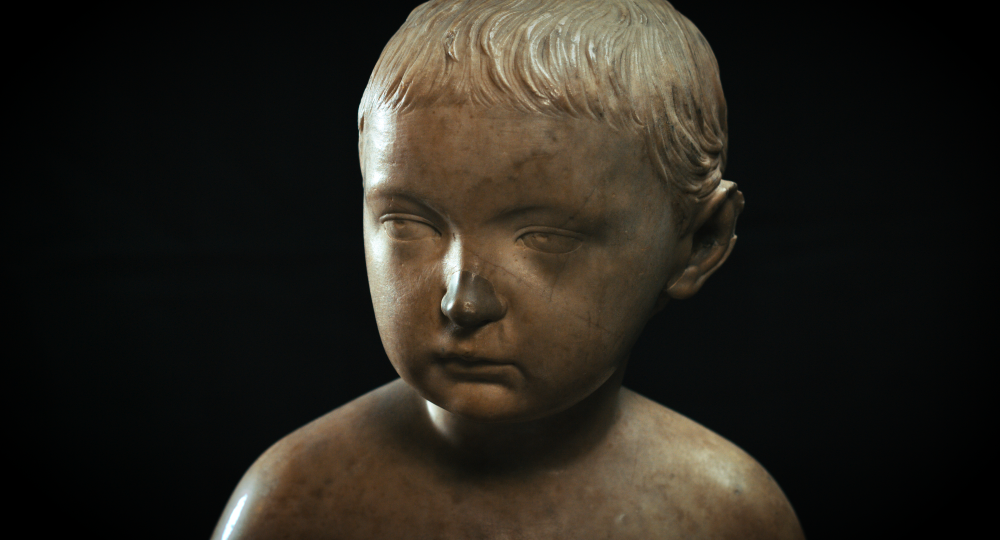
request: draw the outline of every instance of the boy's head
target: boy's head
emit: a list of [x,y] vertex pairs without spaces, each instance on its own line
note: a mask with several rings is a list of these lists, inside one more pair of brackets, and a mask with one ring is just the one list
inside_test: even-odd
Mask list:
[[663,0],[434,0],[418,6],[386,46],[372,74],[359,107],[359,130],[363,130],[365,119],[376,111],[399,113],[435,105],[469,104],[487,108],[504,107],[530,114],[594,119],[605,123],[617,132],[638,134],[644,142],[658,176],[671,187],[679,227],[686,228],[700,202],[719,186],[725,165],[727,133],[726,109],[717,62],[706,39],[690,21]]
[[361,166],[365,181],[364,242],[374,309],[387,354],[404,380],[428,400],[453,413],[480,420],[513,421],[540,418],[570,407],[618,378],[647,319],[668,299],[691,296],[728,255],[742,198],[731,183],[721,180],[725,143],[725,109],[714,58],[697,29],[665,3],[609,1],[486,1],[435,1],[417,8],[385,49],[366,90],[359,113]]

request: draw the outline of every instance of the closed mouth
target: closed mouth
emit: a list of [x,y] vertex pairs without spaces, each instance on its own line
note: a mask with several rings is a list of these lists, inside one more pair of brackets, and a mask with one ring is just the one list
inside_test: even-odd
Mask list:
[[455,355],[447,355],[440,358],[445,363],[451,363],[466,367],[492,366],[499,365],[511,365],[512,363],[506,361],[473,356]]
[[518,367],[513,363],[501,360],[472,356],[449,355],[440,357],[440,366],[453,376],[463,380],[495,383],[499,381],[507,381],[513,374],[512,369],[520,371]]

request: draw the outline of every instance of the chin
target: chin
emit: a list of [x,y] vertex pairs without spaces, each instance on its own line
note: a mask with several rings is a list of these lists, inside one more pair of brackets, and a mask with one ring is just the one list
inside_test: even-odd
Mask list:
[[462,382],[453,382],[446,387],[424,392],[418,388],[418,393],[428,401],[450,413],[470,421],[485,423],[514,423],[535,420],[549,415],[550,411],[544,407],[537,407],[515,390],[506,385],[486,382]]
[[454,414],[469,420],[489,423],[516,422],[521,420],[528,416],[521,398],[509,387],[502,384],[486,382],[470,382],[463,381],[450,384],[450,388],[446,389],[435,403],[442,408]]

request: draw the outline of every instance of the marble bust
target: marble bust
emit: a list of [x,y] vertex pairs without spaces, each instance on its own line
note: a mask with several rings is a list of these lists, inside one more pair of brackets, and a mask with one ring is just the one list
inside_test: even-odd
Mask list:
[[[384,49],[362,98],[358,118],[360,163],[364,182],[363,227],[372,302],[385,350],[400,378],[342,406],[285,437],[259,457],[236,488],[212,538],[217,539],[635,539],[668,538],[798,539],[804,537],[790,504],[765,469],[736,446],[698,424],[621,386],[632,347],[651,315],[695,294],[733,249],[735,221],[745,203],[735,184],[722,179],[727,147],[726,107],[714,54],[698,29],[663,0],[434,0],[416,8]],[[370,362],[370,358],[337,358],[338,362]]]

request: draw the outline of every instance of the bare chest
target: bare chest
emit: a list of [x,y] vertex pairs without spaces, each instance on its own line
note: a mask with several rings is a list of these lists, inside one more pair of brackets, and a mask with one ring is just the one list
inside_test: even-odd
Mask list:
[[370,539],[537,539],[571,538],[580,540],[603,539],[698,538],[697,530],[692,529],[694,514],[680,501],[670,501],[662,489],[649,490],[641,481],[631,485],[577,477],[571,474],[553,473],[525,481],[463,479],[447,481],[396,469],[389,476],[375,475],[350,483],[333,483],[324,488],[314,488],[306,507],[295,513],[312,532],[297,537],[311,538]]

